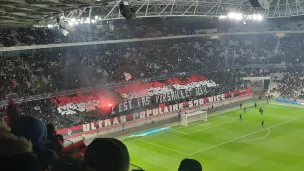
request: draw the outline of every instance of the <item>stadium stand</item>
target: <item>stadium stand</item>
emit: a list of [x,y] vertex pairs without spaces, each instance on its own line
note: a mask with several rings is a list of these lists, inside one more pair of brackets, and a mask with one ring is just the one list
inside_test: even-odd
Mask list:
[[0,47],[5,47],[50,44],[66,43],[77,42],[87,42],[101,40],[115,40],[135,38],[159,37],[163,36],[186,35],[190,35],[207,32],[205,30],[215,29],[217,33],[238,32],[251,32],[280,31],[303,30],[303,22],[299,19],[287,20],[289,19],[280,19],[280,22],[273,21],[269,21],[268,24],[262,23],[249,23],[245,25],[238,25],[236,26],[228,21],[220,21],[216,20],[208,21],[204,19],[197,18],[195,23],[185,19],[168,19],[155,18],[151,19],[144,19],[131,21],[127,23],[119,21],[111,21],[107,23],[103,23],[102,28],[96,25],[91,25],[87,27],[76,27],[76,31],[72,32],[67,36],[63,36],[61,32],[57,27],[51,28],[31,28],[5,29],[1,29],[0,43]]
[[[200,38],[163,40],[164,41],[152,41],[146,44],[141,42],[127,44],[121,43],[110,45],[104,45],[73,47],[59,48],[53,51],[47,49],[36,52],[21,52],[19,56],[3,55],[1,62],[2,67],[1,76],[4,81],[1,88],[1,99],[48,93],[95,86],[132,80],[155,77],[176,73],[188,72],[199,70],[206,72],[216,71],[225,67],[228,68],[232,66],[242,66],[246,67],[249,64],[284,64],[293,65],[303,63],[302,50],[302,38],[301,34],[292,34],[282,38],[271,36],[273,35],[253,35],[223,36],[219,39]],[[254,72],[248,71],[253,75],[256,73],[267,72],[255,70]],[[8,65],[15,67],[10,67],[10,73],[6,72]],[[102,47],[103,51],[98,50]]]
[[274,75],[273,82],[274,85],[272,89],[269,90],[277,95],[276,96],[288,99],[295,99],[300,96],[303,96],[304,92],[304,87],[303,80],[304,76],[302,71],[300,71],[294,70],[296,71],[285,72],[279,73],[281,74]]
[[[139,118],[142,111],[151,110],[155,108],[165,111],[165,107],[181,103],[189,105],[189,101],[193,102],[202,99],[208,102],[207,110],[225,105],[225,98],[232,101],[234,97],[252,96],[251,90],[246,88],[241,77],[270,77],[269,94],[288,99],[294,99],[304,96],[304,73],[298,70],[304,63],[303,50],[304,43],[303,34],[255,34],[250,33],[241,35],[217,36],[194,38],[187,38],[85,46],[38,49],[13,53],[2,53],[0,64],[0,119],[7,122],[11,128],[11,132],[2,124],[0,128],[0,161],[7,164],[0,164],[0,170],[93,170],[97,171],[105,169],[111,171],[128,171],[130,163],[130,158],[128,150],[124,144],[118,140],[105,138],[101,139],[95,139],[87,148],[83,140],[68,147],[63,147],[64,141],[58,130],[64,130],[68,137],[77,125],[82,130],[89,124],[88,132],[96,126],[96,122],[102,126],[106,124],[123,123],[123,116],[126,122],[131,117],[129,113],[137,113]],[[96,40],[123,39],[196,34],[195,28],[200,28],[199,24],[181,27],[177,23],[172,25],[149,23],[138,22],[124,27],[114,28],[110,25],[96,34],[96,27],[95,31],[77,30],[77,34],[71,34],[66,37],[60,35],[58,31],[44,28],[36,29],[2,29],[0,38],[1,46],[8,47],[75,42],[87,42]],[[199,171],[203,167],[196,161],[187,159],[180,164],[180,171],[191,165],[195,165]],[[150,104],[134,107],[125,111],[127,105],[119,106],[123,103],[130,103],[135,99],[140,99],[143,104]],[[172,93],[176,96],[179,92],[183,98],[164,101]],[[293,24],[291,30],[301,30],[301,25]],[[162,98],[162,102],[147,102],[152,99]],[[197,95],[191,95],[191,91],[204,93]],[[12,98],[16,100],[16,104],[12,101],[8,102]],[[228,30],[218,29],[222,33]],[[224,101],[218,105],[215,101]],[[248,27],[244,26],[239,31]],[[110,159],[111,162],[104,162]]]

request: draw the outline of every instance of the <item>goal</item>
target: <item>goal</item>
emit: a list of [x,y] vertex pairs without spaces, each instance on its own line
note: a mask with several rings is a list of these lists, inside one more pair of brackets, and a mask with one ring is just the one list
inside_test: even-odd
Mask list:
[[185,126],[187,126],[189,123],[202,120],[207,121],[208,116],[207,115],[207,111],[204,111],[199,109],[191,112],[187,112],[187,111],[182,113],[181,116],[181,124]]

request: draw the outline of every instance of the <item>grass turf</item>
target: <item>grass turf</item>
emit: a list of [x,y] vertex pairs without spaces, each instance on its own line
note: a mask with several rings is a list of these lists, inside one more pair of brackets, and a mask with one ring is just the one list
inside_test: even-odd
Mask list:
[[[304,168],[304,147],[304,108],[300,108],[289,106],[283,106],[274,104],[260,104],[256,109],[252,107],[248,108],[246,115],[240,109],[224,113],[210,118],[206,121],[193,122],[186,127],[177,125],[171,130],[155,134],[149,136],[126,138],[122,140],[128,147],[131,157],[131,163],[139,166],[148,171],[170,171],[177,170],[181,160],[185,158],[193,158],[201,162],[205,171],[219,171],[223,170],[228,171],[267,171],[271,170],[282,171],[298,171]],[[263,105],[264,115],[259,114],[258,108]],[[243,121],[238,120],[241,112],[243,115]],[[262,120],[266,121],[264,127],[260,126]]]

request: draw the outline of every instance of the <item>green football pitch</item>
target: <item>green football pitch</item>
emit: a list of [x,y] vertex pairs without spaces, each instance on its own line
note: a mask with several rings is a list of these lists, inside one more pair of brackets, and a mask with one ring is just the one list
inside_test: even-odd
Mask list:
[[[200,161],[205,171],[267,171],[271,170],[280,171],[298,171],[303,170],[304,166],[304,109],[299,106],[284,106],[276,104],[265,104],[261,103],[257,108],[249,107],[246,113],[239,109],[232,110],[209,117],[207,121],[203,121],[193,122],[187,126],[176,125],[165,131],[146,136],[126,137],[122,139],[127,146],[129,150],[131,158],[131,163],[139,166],[148,171],[172,171],[177,170],[181,160],[185,158],[192,158]],[[262,116],[258,111],[259,106],[263,106],[264,112]],[[264,127],[260,126],[262,120],[266,121]],[[243,120],[239,120],[239,115],[243,113]]]

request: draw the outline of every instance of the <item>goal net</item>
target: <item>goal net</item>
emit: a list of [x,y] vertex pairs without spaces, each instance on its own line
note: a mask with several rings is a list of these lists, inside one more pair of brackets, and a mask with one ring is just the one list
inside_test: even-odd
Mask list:
[[191,111],[187,111],[182,113],[181,116],[181,124],[185,126],[187,126],[189,123],[202,120],[207,121],[207,111],[204,111],[198,108],[197,110]]

